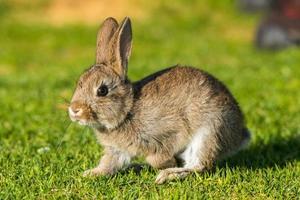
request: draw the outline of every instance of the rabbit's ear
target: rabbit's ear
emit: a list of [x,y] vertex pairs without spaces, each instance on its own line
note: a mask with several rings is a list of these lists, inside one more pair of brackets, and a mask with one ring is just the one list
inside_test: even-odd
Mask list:
[[116,63],[113,66],[115,71],[119,74],[121,78],[126,79],[128,60],[131,52],[132,42],[132,31],[130,18],[126,17],[122,22],[118,30],[115,34],[112,46],[113,50],[113,59]]
[[107,60],[109,55],[108,54],[110,41],[117,30],[118,29],[118,25],[117,21],[113,18],[109,17],[103,22],[98,32],[97,38],[96,57],[96,64],[99,64],[104,62]]

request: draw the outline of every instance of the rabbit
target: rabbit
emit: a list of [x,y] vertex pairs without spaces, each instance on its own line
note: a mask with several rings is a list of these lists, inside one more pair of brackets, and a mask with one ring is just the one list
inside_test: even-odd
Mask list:
[[104,153],[97,167],[84,172],[83,176],[91,176],[112,175],[129,166],[131,160],[137,156],[143,156],[146,162],[154,168],[160,170],[155,182],[161,184],[176,179],[181,179],[195,172],[201,173],[212,168],[217,161],[240,150],[247,145],[250,139],[250,133],[245,125],[243,114],[236,100],[225,86],[210,74],[197,68],[176,65],[150,75],[137,82],[131,82],[127,76],[128,63],[132,46],[132,35],[131,20],[127,17],[119,24],[115,19],[110,17],[103,22],[97,35],[96,62],[80,76],[68,109],[70,119],[82,125],[91,127],[94,131],[97,139],[104,149]]

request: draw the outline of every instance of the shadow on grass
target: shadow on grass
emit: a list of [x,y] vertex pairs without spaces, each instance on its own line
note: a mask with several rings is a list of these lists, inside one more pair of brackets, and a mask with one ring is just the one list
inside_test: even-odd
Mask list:
[[[217,166],[221,168],[226,167],[226,166],[233,169],[241,167],[250,169],[254,170],[256,169],[271,168],[275,167],[278,168],[282,168],[286,166],[286,165],[295,161],[300,161],[300,135],[294,135],[296,136],[285,138],[273,138],[269,143],[265,144],[262,142],[257,142],[251,145],[246,149],[240,152],[235,155],[217,163]],[[120,173],[125,174],[131,171],[137,174],[139,174],[144,170],[151,172],[156,172],[151,166],[147,164],[134,163]],[[212,169],[209,173],[214,173],[215,169]]]
[[123,170],[122,170],[117,174],[126,174],[132,172],[133,172],[138,175],[144,170],[146,170],[146,171],[154,173],[155,171],[156,170],[149,165],[150,164],[142,163],[133,163],[128,166],[128,167]]
[[[256,144],[253,144],[246,149],[240,152],[235,155],[217,163],[217,166],[220,168],[228,167],[232,169],[239,168],[246,168],[252,170],[277,167],[275,168],[283,168],[290,163],[296,161],[300,161],[300,135],[294,135],[296,136],[285,138],[281,138],[277,137],[272,139],[269,143],[265,144],[261,142],[256,142]],[[125,169],[119,172],[118,174],[128,174],[129,172],[133,172],[138,175],[145,170],[154,174],[157,171],[149,165],[144,163],[133,163]],[[217,168],[213,168],[213,169],[206,172],[209,174],[213,174]]]
[[251,145],[246,149],[240,152],[234,156],[227,159],[218,163],[218,166],[221,167],[227,166],[231,168],[241,167],[245,167],[250,169],[271,168],[276,167],[283,168],[288,164],[294,161],[300,161],[300,135],[295,135],[290,137],[284,138],[280,137],[272,138],[266,145],[262,142],[257,142]]

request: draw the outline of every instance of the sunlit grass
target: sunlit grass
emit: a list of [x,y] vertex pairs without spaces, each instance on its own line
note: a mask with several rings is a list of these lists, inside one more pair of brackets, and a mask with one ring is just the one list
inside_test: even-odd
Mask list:
[[113,177],[103,177],[88,179],[81,176],[83,171],[96,165],[101,155],[101,149],[90,130],[70,123],[65,108],[72,94],[77,79],[81,72],[94,62],[96,32],[99,26],[69,25],[56,27],[46,24],[30,24],[19,21],[4,20],[0,24],[0,171],[0,199],[36,198],[41,199],[73,198],[88,199],[96,198],[137,199],[203,198],[260,199],[297,199],[300,194],[300,123],[300,97],[300,51],[294,48],[278,52],[257,51],[252,44],[252,35],[256,23],[256,19],[236,12],[233,5],[228,1],[207,4],[195,2],[188,5],[181,1],[171,4],[165,0],[147,21],[133,21],[134,43],[132,56],[129,66],[129,76],[135,81],[155,71],[178,63],[197,66],[213,74],[226,84],[239,101],[247,119],[248,125],[253,134],[253,139],[248,149],[229,159],[219,163],[214,171],[189,177],[182,181],[159,186],[153,183],[157,172],[149,169],[143,170],[141,174],[119,174]]

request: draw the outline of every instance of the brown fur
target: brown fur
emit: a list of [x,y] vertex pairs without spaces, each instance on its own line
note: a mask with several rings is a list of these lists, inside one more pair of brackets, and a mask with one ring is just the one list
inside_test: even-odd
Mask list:
[[[204,71],[190,67],[175,66],[161,71],[147,77],[135,83],[131,83],[126,76],[128,60],[131,48],[131,26],[130,21],[127,17],[117,29],[117,22],[109,17],[103,24],[98,34],[96,64],[83,74],[79,80],[70,105],[70,116],[73,121],[78,121],[85,125],[90,125],[95,131],[98,141],[103,145],[105,152],[98,167],[86,172],[85,175],[98,175],[113,174],[129,163],[131,158],[139,155],[144,156],[147,162],[155,168],[164,169],[157,178],[156,182],[161,183],[176,178],[182,178],[194,171],[200,172],[213,166],[215,161],[239,150],[244,143],[248,140],[250,135],[244,123],[243,115],[235,99],[222,83]],[[109,91],[108,95],[101,97],[96,96],[97,88],[102,84],[108,85]],[[177,166],[176,160],[183,159],[183,166]],[[199,148],[197,146],[197,141],[200,137]],[[198,155],[194,158],[188,159],[192,155]]]

